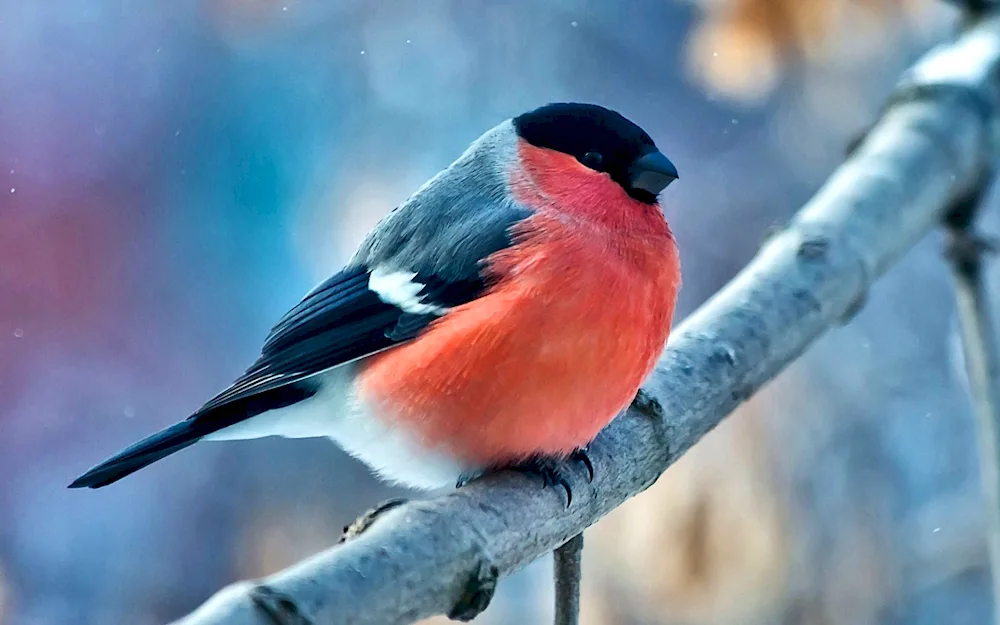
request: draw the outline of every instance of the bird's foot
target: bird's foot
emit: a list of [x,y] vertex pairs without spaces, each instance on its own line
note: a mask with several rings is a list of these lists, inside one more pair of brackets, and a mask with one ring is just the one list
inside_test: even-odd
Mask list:
[[572,500],[572,488],[565,475],[565,466],[560,460],[544,457],[546,458],[533,458],[511,467],[512,470],[526,474],[541,476],[544,488],[559,485],[564,489],[567,499],[566,507],[570,507]]
[[[567,477],[568,465],[564,460],[547,457],[537,457],[525,461],[511,467],[512,470],[541,477],[543,482],[543,487],[559,486],[563,488],[566,494],[566,507],[569,508],[572,502],[572,488]],[[593,466],[585,448],[571,453],[569,460],[583,463],[588,472],[588,481],[592,481],[594,474]]]
[[406,503],[408,500],[401,498],[394,498],[381,503],[364,513],[349,525],[344,527],[342,535],[338,542],[343,543],[360,535],[372,526],[378,518],[387,512]]

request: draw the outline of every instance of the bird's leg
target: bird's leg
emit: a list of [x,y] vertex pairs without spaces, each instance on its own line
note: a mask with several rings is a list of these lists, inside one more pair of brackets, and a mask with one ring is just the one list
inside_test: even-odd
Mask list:
[[381,503],[370,509],[363,514],[350,524],[344,527],[342,535],[339,542],[343,543],[360,535],[372,526],[377,519],[385,513],[404,504],[408,501],[402,498],[394,498]]

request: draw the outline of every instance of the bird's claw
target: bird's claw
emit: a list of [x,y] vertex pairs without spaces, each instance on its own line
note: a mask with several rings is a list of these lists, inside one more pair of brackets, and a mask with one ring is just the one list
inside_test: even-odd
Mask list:
[[[522,473],[537,475],[542,478],[543,487],[561,486],[565,492],[567,498],[566,507],[569,508],[573,500],[572,488],[565,472],[567,467],[561,460],[545,457],[531,459],[511,468]],[[581,462],[588,469],[588,481],[592,481],[594,476],[594,470],[586,449],[580,449],[573,452],[570,456],[571,460]]]
[[542,480],[543,484],[543,488],[559,485],[565,490],[567,498],[567,509],[572,501],[572,490],[570,485],[564,474],[565,466],[558,460],[545,457],[541,458],[533,458],[523,462],[511,468],[515,471],[526,474],[535,475],[539,476]]
[[588,482],[592,482],[595,476],[594,468],[588,454],[588,446],[575,451],[571,454],[570,459],[576,461],[581,462],[586,468],[588,472]]

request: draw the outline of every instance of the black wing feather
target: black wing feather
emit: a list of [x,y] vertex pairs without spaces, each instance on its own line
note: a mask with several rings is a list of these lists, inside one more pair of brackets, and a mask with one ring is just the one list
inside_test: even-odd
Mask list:
[[262,356],[277,353],[285,346],[329,328],[374,304],[382,303],[377,296],[368,289],[369,272],[361,267],[352,267],[344,270],[329,278],[304,297],[302,301],[285,314],[275,325],[266,339],[262,348]]
[[[369,273],[365,267],[350,267],[333,276],[315,289],[277,323],[267,338],[257,361],[227,389],[205,404],[195,415],[206,414],[227,403],[301,381],[318,373],[380,351],[413,337],[436,317],[432,315],[421,315],[421,324],[414,324],[412,317],[394,305],[382,301],[376,293],[368,289]],[[403,321],[406,332],[401,333],[396,330]]]
[[[260,358],[228,388],[203,406],[195,416],[207,414],[225,404],[301,381],[323,371],[370,355],[414,338],[439,316],[434,314],[412,314],[386,302],[368,288],[370,273],[363,265],[345,269],[318,286],[276,324],[266,340]],[[417,274],[412,280],[425,286],[419,293],[424,303],[450,308],[472,301],[481,294],[488,284],[481,278],[453,281]]]

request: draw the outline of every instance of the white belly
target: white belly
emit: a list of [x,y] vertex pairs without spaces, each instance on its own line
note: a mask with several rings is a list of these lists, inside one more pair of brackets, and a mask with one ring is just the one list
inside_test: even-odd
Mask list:
[[202,440],[242,440],[272,436],[291,438],[331,438],[348,453],[364,462],[386,481],[413,488],[427,490],[454,486],[461,476],[478,468],[463,466],[445,452],[425,449],[406,431],[387,425],[386,420],[373,414],[357,401],[352,382],[354,365],[350,363],[318,375],[322,385],[320,391],[312,397],[291,406],[266,412],[207,436]]

